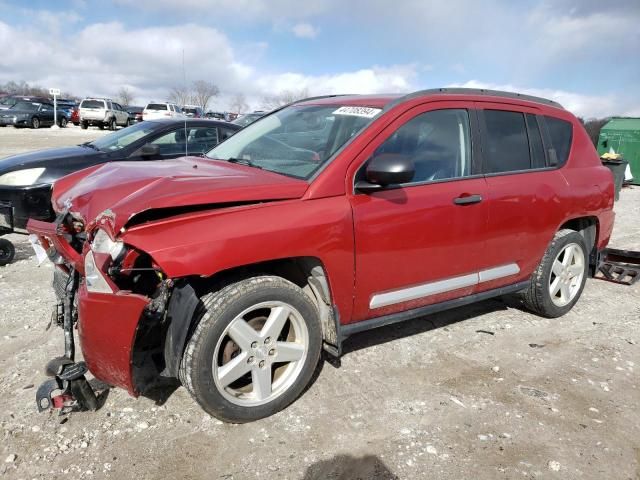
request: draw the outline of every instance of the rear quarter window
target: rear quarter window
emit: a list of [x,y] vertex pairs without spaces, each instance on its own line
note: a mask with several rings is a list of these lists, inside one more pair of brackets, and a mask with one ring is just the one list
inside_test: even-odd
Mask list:
[[553,148],[555,149],[557,158],[559,165],[564,165],[568,158],[572,142],[573,126],[570,122],[549,116],[545,116],[545,120]]

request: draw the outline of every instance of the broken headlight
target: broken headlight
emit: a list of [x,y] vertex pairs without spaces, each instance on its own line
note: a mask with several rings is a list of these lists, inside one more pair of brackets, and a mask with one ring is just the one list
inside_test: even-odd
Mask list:
[[117,259],[123,251],[125,247],[123,241],[113,241],[104,230],[98,229],[91,244],[91,250],[96,253],[109,254],[113,260]]
[[113,293],[113,290],[96,264],[93,252],[90,249],[86,254],[84,259],[85,279],[87,290],[91,292],[102,293]]

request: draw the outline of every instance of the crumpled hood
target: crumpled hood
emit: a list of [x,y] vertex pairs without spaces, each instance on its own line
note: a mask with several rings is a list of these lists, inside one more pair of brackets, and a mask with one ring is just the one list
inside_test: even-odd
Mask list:
[[58,212],[66,209],[83,218],[89,230],[96,220],[106,219],[116,233],[133,217],[145,211],[175,207],[202,206],[221,204],[268,201],[301,198],[308,186],[307,182],[252,167],[196,157],[184,157],[174,160],[154,161],[114,162],[89,168],[62,178],[54,184],[52,198],[53,207]]

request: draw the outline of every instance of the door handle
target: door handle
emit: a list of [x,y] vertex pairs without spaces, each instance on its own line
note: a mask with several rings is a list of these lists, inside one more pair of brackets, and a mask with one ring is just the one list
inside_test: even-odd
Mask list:
[[475,195],[470,195],[462,196],[458,197],[453,200],[454,204],[459,205],[467,205],[479,203],[482,201],[482,196],[478,194],[473,194]]

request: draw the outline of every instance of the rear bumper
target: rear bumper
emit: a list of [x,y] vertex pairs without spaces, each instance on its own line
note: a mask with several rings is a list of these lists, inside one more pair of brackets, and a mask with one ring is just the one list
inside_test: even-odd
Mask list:
[[132,364],[132,356],[138,324],[149,301],[146,297],[130,293],[120,292],[113,294],[91,293],[86,290],[83,282],[78,290],[78,326],[80,345],[84,358],[89,369],[96,378],[108,384],[126,389],[132,396],[139,394],[134,382]]

